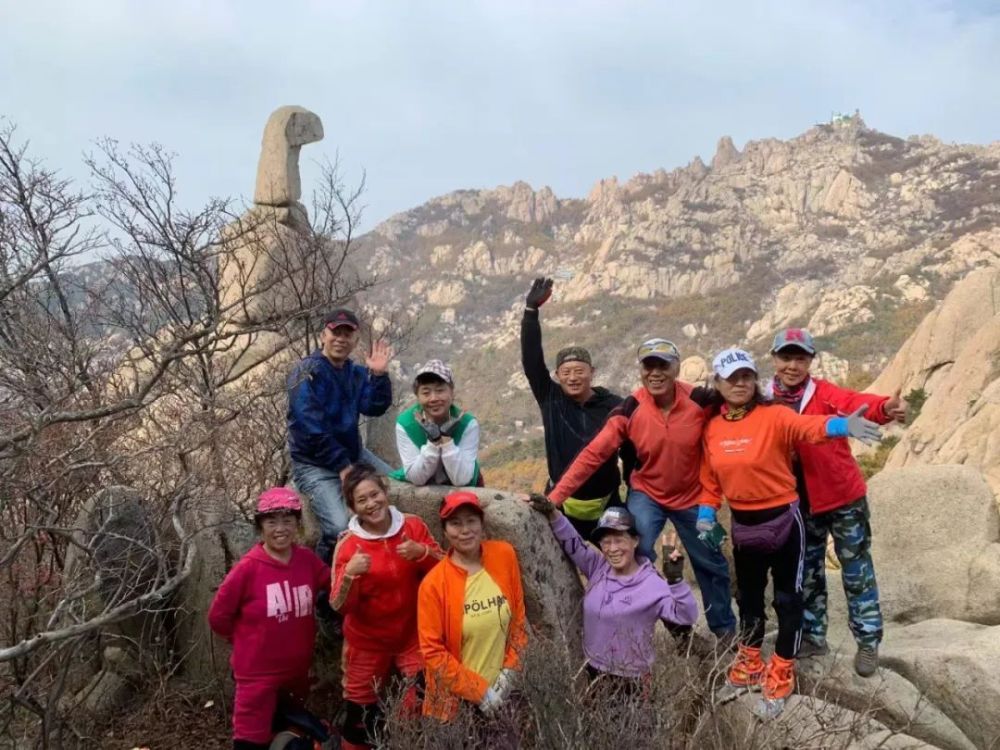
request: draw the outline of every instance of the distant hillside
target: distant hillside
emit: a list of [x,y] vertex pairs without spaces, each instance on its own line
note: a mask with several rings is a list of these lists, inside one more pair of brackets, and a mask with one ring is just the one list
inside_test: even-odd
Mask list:
[[534,275],[551,275],[558,279],[555,296],[542,312],[550,362],[557,348],[571,342],[592,347],[602,382],[624,391],[635,384],[634,345],[646,336],[661,335],[677,341],[684,355],[709,355],[722,346],[740,342],[763,354],[775,328],[792,324],[809,326],[829,354],[820,365],[831,376],[861,386],[871,381],[939,298],[974,267],[995,265],[1000,254],[1000,143],[987,146],[948,145],[930,136],[898,138],[868,128],[858,116],[815,127],[788,142],[770,139],[748,143],[741,152],[724,136],[710,165],[696,158],[685,168],[637,175],[622,184],[615,178],[600,180],[585,199],[559,199],[547,186],[536,191],[523,182],[493,190],[452,192],[387,220],[363,238],[359,259],[383,283],[367,303],[374,314],[402,308],[422,316],[414,343],[404,357],[402,375],[407,380],[413,364],[435,355],[450,360],[456,368],[460,400],[483,419],[490,440],[531,438],[540,429],[537,412],[519,369],[518,330],[524,292]]

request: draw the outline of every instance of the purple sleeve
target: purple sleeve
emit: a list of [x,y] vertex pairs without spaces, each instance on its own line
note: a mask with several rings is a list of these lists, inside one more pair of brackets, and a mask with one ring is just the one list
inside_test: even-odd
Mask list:
[[698,618],[698,607],[690,587],[686,582],[681,581],[675,584],[668,584],[670,593],[661,599],[659,616],[661,620],[680,625],[692,625]]
[[562,513],[556,512],[555,517],[551,524],[552,533],[566,554],[583,574],[589,579],[604,566],[608,565],[602,555],[592,547],[586,544],[572,525]]

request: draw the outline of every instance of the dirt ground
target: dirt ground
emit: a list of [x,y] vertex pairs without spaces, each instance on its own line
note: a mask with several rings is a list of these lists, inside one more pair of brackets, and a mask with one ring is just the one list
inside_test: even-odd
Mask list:
[[[93,733],[94,746],[114,750],[132,750],[137,747],[152,750],[172,750],[180,748],[197,748],[201,750],[227,750],[232,747],[230,728],[231,692],[225,697],[213,697],[201,692],[195,692],[183,684],[176,684],[164,694],[148,697],[114,718],[111,722]],[[329,686],[317,686],[310,697],[309,706],[316,714],[332,720],[339,698]]]

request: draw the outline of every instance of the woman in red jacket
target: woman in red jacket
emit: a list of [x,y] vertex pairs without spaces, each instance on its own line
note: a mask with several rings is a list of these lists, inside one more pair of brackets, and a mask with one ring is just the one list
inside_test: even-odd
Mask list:
[[[724,535],[715,517],[724,497],[732,512],[733,555],[741,620],[739,653],[728,674],[729,692],[761,688],[764,697],[756,712],[764,719],[779,715],[794,687],[794,662],[800,641],[803,608],[801,575],[804,550],[804,531],[790,458],[793,446],[800,442],[819,443],[831,438],[857,437],[870,442],[881,438],[877,425],[863,418],[864,406],[848,417],[801,416],[764,399],[759,389],[756,365],[747,351],[731,348],[720,353],[713,362],[714,382],[724,402],[720,414],[711,419],[705,429],[698,518],[702,541],[717,549]],[[769,575],[773,584],[778,630],[774,653],[765,665],[761,654],[766,620],[764,599]]]
[[258,501],[254,522],[262,539],[228,573],[213,599],[208,617],[212,630],[232,643],[231,663],[236,685],[233,719],[235,750],[255,750],[267,748],[272,738],[272,719],[281,693],[304,701],[309,689],[308,674],[312,658],[316,627],[312,606],[317,594],[329,588],[330,570],[312,551],[295,543],[300,528],[301,502],[295,491],[277,486],[262,493]]
[[[803,642],[798,655],[805,657],[828,653],[826,638],[828,621],[825,563],[828,536],[832,535],[848,606],[850,628],[857,644],[854,665],[858,674],[865,677],[873,675],[878,667],[878,650],[883,628],[878,589],[871,554],[871,532],[865,482],[848,445],[843,440],[817,445],[803,443],[796,445],[797,461],[795,467],[806,526],[806,544],[803,589]],[[906,420],[906,403],[897,392],[892,398],[844,389],[824,380],[811,377],[810,369],[816,350],[812,336],[805,329],[786,329],[775,336],[772,351],[775,376],[768,389],[768,394],[801,414],[820,415],[850,414],[862,405],[869,407],[865,417],[880,424]]]
[[[416,678],[423,667],[417,636],[416,612],[418,587],[425,573],[435,565],[443,554],[423,521],[415,516],[402,513],[389,504],[387,481],[369,465],[357,464],[349,468],[344,481],[344,495],[348,506],[355,514],[338,541],[334,554],[334,568],[331,606],[344,617],[343,695],[346,706],[341,745],[347,749],[368,748],[380,717],[378,694],[394,667],[406,678]],[[416,715],[420,707],[415,684],[404,698],[404,705]]]

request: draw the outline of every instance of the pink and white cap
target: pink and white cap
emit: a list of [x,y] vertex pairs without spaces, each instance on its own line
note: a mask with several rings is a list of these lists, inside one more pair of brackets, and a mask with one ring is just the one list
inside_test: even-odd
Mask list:
[[295,491],[286,487],[274,487],[266,490],[259,496],[256,511],[257,515],[273,513],[282,511],[301,512],[302,508],[301,500]]

